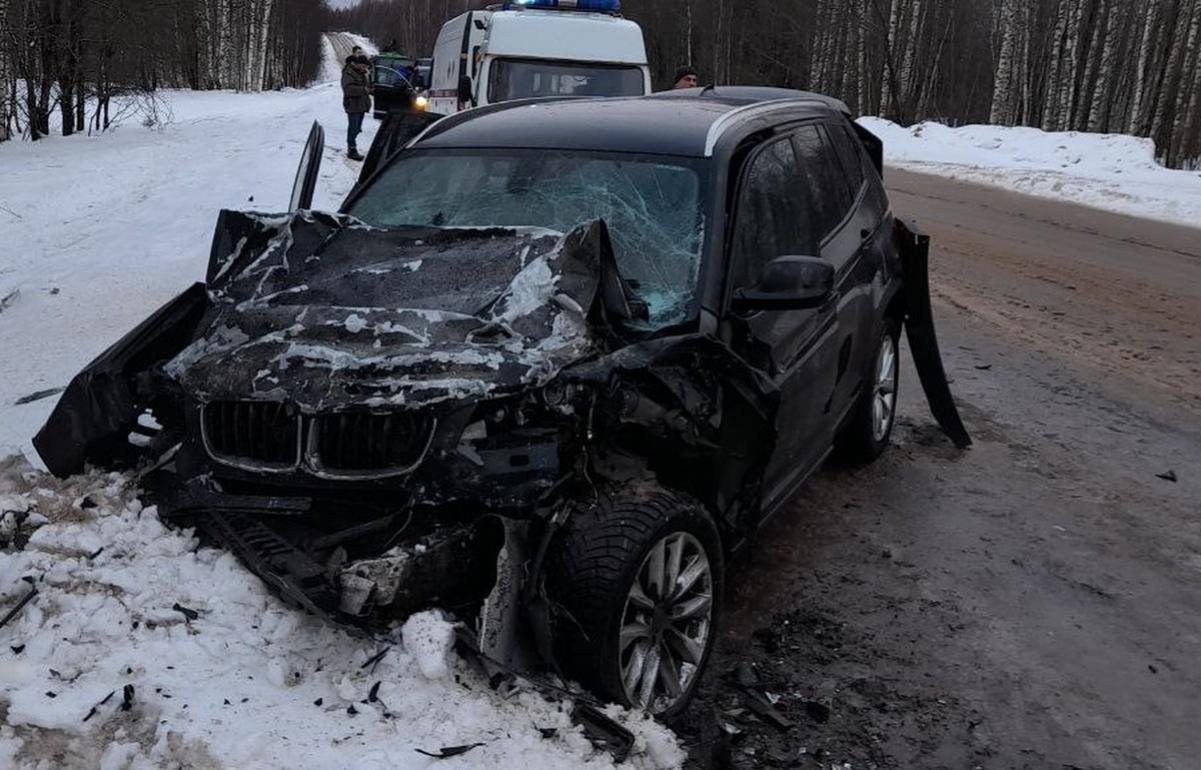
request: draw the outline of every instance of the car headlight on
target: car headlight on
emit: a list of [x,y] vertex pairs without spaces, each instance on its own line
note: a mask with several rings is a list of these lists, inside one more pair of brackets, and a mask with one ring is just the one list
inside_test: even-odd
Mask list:
[[427,97],[423,95],[420,95],[415,98],[414,103],[415,108],[420,111],[425,111],[428,107],[429,102]]

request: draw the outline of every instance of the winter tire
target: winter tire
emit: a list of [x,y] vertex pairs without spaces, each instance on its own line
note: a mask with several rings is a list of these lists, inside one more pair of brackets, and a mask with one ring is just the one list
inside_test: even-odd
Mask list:
[[897,398],[899,391],[899,347],[900,325],[894,318],[886,318],[882,326],[864,390],[857,403],[850,421],[837,439],[836,448],[839,458],[852,464],[867,464],[878,458],[888,446],[896,417]]
[[555,625],[555,654],[562,671],[603,697],[662,716],[677,714],[686,707],[703,672],[715,638],[723,571],[720,537],[710,515],[693,499],[652,485],[630,489],[602,488],[595,504],[575,512],[557,545],[547,574],[547,588],[560,613]]

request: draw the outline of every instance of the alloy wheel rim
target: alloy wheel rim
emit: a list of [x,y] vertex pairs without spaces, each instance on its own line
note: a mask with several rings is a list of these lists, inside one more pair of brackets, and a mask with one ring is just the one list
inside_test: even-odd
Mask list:
[[674,531],[660,539],[650,550],[636,574],[625,603],[619,633],[619,663],[623,690],[630,705],[655,713],[666,711],[689,690],[707,650],[712,630],[713,572],[706,550],[692,534]]
[[872,408],[873,439],[878,442],[883,440],[890,430],[895,413],[895,408],[897,377],[897,361],[896,348],[892,335],[885,335],[877,361]]

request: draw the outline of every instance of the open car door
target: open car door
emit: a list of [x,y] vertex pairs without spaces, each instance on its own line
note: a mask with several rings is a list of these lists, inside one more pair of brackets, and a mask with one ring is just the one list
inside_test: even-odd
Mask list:
[[404,113],[390,113],[384,118],[365,159],[358,183],[361,186],[394,155],[405,148],[408,144],[442,116],[425,112],[406,112]]
[[311,208],[324,151],[324,129],[318,122],[314,122],[299,163],[289,204],[289,211],[306,210]]

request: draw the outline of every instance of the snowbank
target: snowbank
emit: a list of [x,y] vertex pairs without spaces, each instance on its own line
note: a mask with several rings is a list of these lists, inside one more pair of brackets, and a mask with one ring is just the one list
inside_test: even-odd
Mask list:
[[858,122],[884,140],[886,163],[914,170],[998,186],[1034,196],[1070,201],[1114,212],[1195,226],[1201,225],[1201,172],[1166,169],[1156,162],[1153,141],[1137,137],[1073,132],[1051,133],[1032,128],[976,125],[952,128],[936,123],[922,123],[908,129],[880,118],[862,118]]
[[[479,673],[451,651],[452,629],[438,614],[420,614],[379,642],[357,639],[284,607],[228,553],[198,546],[191,534],[163,527],[152,508],[142,508],[128,477],[106,473],[57,482],[13,457],[0,462],[0,542],[28,541],[21,550],[0,547],[0,607],[7,611],[35,586],[38,593],[0,633],[0,767],[17,769],[38,767],[140,770],[144,768],[387,768],[464,767],[518,768],[613,767],[610,756],[595,750],[562,706],[527,692],[506,698],[492,691]],[[676,767],[684,758],[668,730],[645,718],[613,711],[638,737],[629,768]],[[416,751],[483,743],[457,760],[435,760]],[[386,649],[377,663],[366,663]]]

